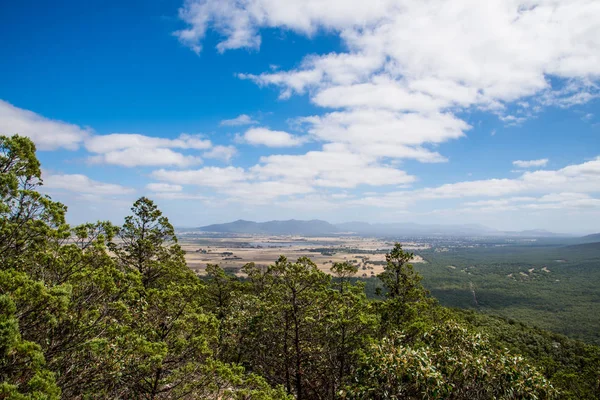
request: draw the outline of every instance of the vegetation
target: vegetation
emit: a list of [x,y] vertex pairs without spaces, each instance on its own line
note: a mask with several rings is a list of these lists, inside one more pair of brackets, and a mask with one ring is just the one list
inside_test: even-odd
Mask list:
[[[517,337],[526,344],[512,343],[498,331],[504,322],[484,323],[477,316],[439,307],[420,284],[420,276],[409,263],[411,257],[398,243],[387,256],[385,269],[381,276],[380,300],[367,298],[364,283],[354,278],[358,266],[342,262],[332,266],[335,278],[321,272],[308,257],[292,261],[282,256],[268,269],[249,264],[242,268],[248,279],[240,280],[216,265],[207,266],[208,277],[202,281],[188,269],[171,225],[149,198],[139,198],[120,228],[106,221],[71,227],[65,223],[66,207],[37,192],[42,182],[34,145],[28,138],[0,137],[0,324],[0,399],[110,398],[155,399],[391,399],[410,398],[492,399],[549,399],[561,397],[598,398],[598,348],[568,347],[568,339],[558,353],[540,352],[527,341],[544,334],[523,329]],[[586,373],[574,381],[569,375],[578,362],[587,368]]]
[[515,320],[524,321],[531,325],[556,332],[600,346],[600,291],[597,286],[600,281],[600,248],[599,244],[567,246],[562,242],[549,244],[536,242],[499,246],[491,245],[472,248],[455,248],[445,252],[435,252],[431,250],[422,250],[417,253],[426,260],[427,264],[415,264],[415,268],[423,277],[423,284],[443,306],[470,309]]

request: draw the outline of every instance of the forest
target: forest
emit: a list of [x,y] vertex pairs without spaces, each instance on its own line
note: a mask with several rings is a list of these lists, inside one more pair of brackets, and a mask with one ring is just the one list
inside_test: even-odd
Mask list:
[[[422,274],[424,285],[443,306],[471,309],[525,322],[531,325],[579,339],[596,345],[600,344],[600,295],[598,287],[600,280],[600,242],[581,245],[567,245],[565,239],[561,239],[560,243],[552,244],[539,243],[535,244],[455,249],[445,252],[419,251],[419,255],[427,260],[427,264],[415,264],[415,268]],[[374,293],[375,282],[367,284]]]
[[478,312],[444,307],[422,286],[421,276],[410,263],[412,256],[398,242],[386,256],[385,270],[377,278],[376,297],[368,297],[364,281],[355,278],[358,266],[348,263],[335,263],[333,276],[321,272],[309,258],[290,260],[282,256],[266,269],[250,263],[243,267],[244,279],[229,274],[216,264],[207,266],[207,276],[201,279],[187,267],[172,225],[149,198],[138,198],[120,227],[104,220],[73,227],[66,223],[67,207],[39,192],[43,183],[34,145],[29,138],[0,136],[0,399],[444,399],[600,399],[600,347],[527,325],[526,321],[487,316]]

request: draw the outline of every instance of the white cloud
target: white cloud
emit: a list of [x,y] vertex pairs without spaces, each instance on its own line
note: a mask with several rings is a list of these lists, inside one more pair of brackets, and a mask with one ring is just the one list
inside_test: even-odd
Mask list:
[[146,185],[147,189],[152,191],[155,192],[181,192],[184,188],[180,185],[176,185],[165,183],[150,183]]
[[175,139],[145,136],[138,134],[114,133],[114,134],[94,136],[85,141],[85,146],[88,151],[102,154],[120,150],[133,148],[137,149],[158,148],[173,148],[202,150],[209,149],[212,145],[210,140],[206,140],[199,136],[184,134]]
[[168,200],[190,200],[211,201],[208,197],[202,195],[178,192],[156,192],[152,194],[153,198]]
[[367,109],[360,109],[351,111],[335,112],[320,116],[306,117],[300,120],[308,125],[308,132],[317,139],[322,141],[346,143],[353,151],[380,157],[403,158],[412,158],[424,162],[436,162],[445,161],[445,158],[438,153],[427,150],[420,146],[425,143],[436,144],[463,137],[466,130],[470,129],[469,125],[450,114],[433,113],[429,114],[409,113],[402,113],[385,110]]
[[[201,163],[201,159],[196,156],[187,155],[171,150],[173,148],[193,150],[206,150],[212,147],[212,142],[199,136],[183,134],[174,139],[147,136],[136,134],[127,134],[119,133],[104,135],[94,135],[92,129],[84,129],[76,125],[49,119],[30,111],[18,108],[0,99],[0,130],[4,134],[11,135],[16,133],[31,138],[39,150],[54,150],[61,148],[76,150],[82,143],[89,152],[97,154],[88,158],[91,163],[103,163],[128,167],[141,166],[165,166],[169,165],[183,167],[195,164]],[[217,146],[206,153],[208,157],[224,159],[228,160],[234,153],[231,147]]]
[[135,134],[114,133],[116,134],[91,136],[85,143],[86,150],[99,154],[88,158],[91,163],[103,163],[127,167],[146,166],[177,166],[182,167],[202,163],[201,159],[197,156],[187,155],[171,150],[173,148],[188,150],[205,150],[212,147],[212,142],[196,135],[183,134],[174,139],[147,136]]
[[[547,194],[559,192],[577,193],[582,196],[591,193],[600,193],[600,156],[593,160],[580,164],[570,165],[558,170],[543,170],[523,173],[520,177],[512,179],[491,179],[461,182],[445,184],[437,187],[426,188],[410,191],[399,191],[389,192],[379,196],[369,196],[356,200],[356,204],[365,204],[375,206],[395,208],[422,200],[427,200],[478,197],[500,197],[519,194]],[[587,199],[580,199],[582,204],[586,203]]]
[[600,5],[594,0],[559,1],[491,0],[483,3],[464,0],[423,2],[416,0],[403,1],[381,0],[373,2],[332,0],[327,2],[315,0],[278,1],[268,0],[250,0],[243,2],[228,0],[188,0],[180,12],[181,18],[188,23],[188,29],[179,38],[185,43],[198,46],[208,28],[215,29],[225,37],[219,49],[257,47],[260,43],[259,32],[261,28],[283,28],[309,35],[321,28],[338,32],[350,50],[346,55],[331,55],[325,62],[322,56],[306,60],[299,72],[305,74],[311,70],[323,80],[329,80],[342,63],[348,65],[347,56],[380,61],[351,63],[357,73],[348,73],[345,82],[358,81],[353,77],[382,68],[389,74],[414,80],[434,78],[477,88],[486,96],[508,100],[532,94],[549,86],[544,74],[570,78],[591,77],[600,75],[600,56],[597,51],[600,46],[598,19]]
[[459,208],[455,211],[459,213],[470,212],[481,212],[494,214],[504,211],[517,211],[521,210],[530,211],[555,210],[579,210],[600,209],[600,199],[591,196],[585,193],[562,192],[548,194],[538,197],[513,197],[494,200],[484,200],[480,201],[463,203],[464,208]]
[[229,145],[229,146],[216,145],[212,149],[208,151],[203,153],[203,157],[212,159],[216,159],[228,162],[237,154],[237,149],[233,146]]
[[129,148],[107,152],[107,153],[89,157],[88,161],[93,164],[98,164],[100,163],[123,166],[125,167],[170,165],[183,167],[201,163],[201,159],[197,157],[184,155],[166,148],[157,148],[143,147],[141,148]]
[[48,189],[54,189],[65,190],[71,192],[93,195],[120,195],[133,193],[135,190],[116,184],[106,183],[93,180],[86,176],[81,174],[52,174],[48,175],[44,174],[43,179],[43,188]]
[[260,204],[277,198],[281,196],[287,196],[310,193],[316,191],[312,186],[305,184],[300,184],[282,181],[260,181],[256,182],[249,182],[239,183],[223,188],[223,192],[229,196],[231,200],[251,204]]
[[275,179],[287,182],[300,183],[314,186],[344,188],[353,188],[359,185],[381,186],[386,185],[405,185],[415,181],[415,177],[409,175],[404,171],[396,169],[386,165],[379,164],[375,158],[351,152],[347,147],[341,144],[329,144],[324,146],[324,151],[312,151],[302,155],[274,155],[262,157],[260,164],[252,167],[251,172],[261,179]]
[[537,199],[534,197],[512,197],[508,198],[489,200],[482,200],[471,202],[462,203],[464,206],[476,208],[482,208],[487,207],[491,208],[500,207],[504,207],[515,203],[519,203],[535,201]]
[[[478,2],[467,0],[378,0],[367,2],[360,0],[291,0],[287,1],[263,0],[187,0],[179,14],[188,26],[177,34],[181,42],[198,51],[208,29],[212,29],[222,36],[217,50],[260,47],[260,29],[276,28],[310,36],[321,30],[339,35],[345,51],[320,55],[307,55],[297,67],[291,70],[269,70],[261,74],[239,73],[240,78],[279,88],[281,99],[297,94],[308,94],[311,101],[318,106],[338,110],[325,116],[307,118],[310,133],[320,141],[346,144],[352,151],[379,157],[413,158],[423,162],[444,161],[445,156],[422,147],[427,143],[440,143],[462,137],[469,128],[468,124],[457,117],[458,113],[478,109],[496,114],[508,125],[519,125],[540,112],[543,106],[568,107],[590,101],[600,95],[597,82],[600,74],[600,3],[595,0],[493,0]],[[508,113],[510,104],[517,106]]]
[[273,155],[261,157],[260,162],[247,170],[233,167],[222,168],[214,167],[205,167],[200,169],[177,171],[159,170],[152,173],[153,178],[174,184],[188,184],[211,187],[237,201],[260,202],[279,197],[311,193],[324,188],[355,188],[361,185],[402,187],[413,182],[417,179],[403,171],[379,162],[376,157],[355,153],[342,144],[326,144],[321,151],[311,151],[302,155]]
[[238,77],[242,79],[249,79],[261,86],[268,85],[274,85],[282,88],[281,99],[289,98],[293,93],[302,94],[308,89],[317,87],[324,82],[342,85],[351,85],[369,77],[370,74],[383,66],[384,59],[381,53],[368,51],[364,53],[333,53],[321,56],[310,55],[305,58],[298,70],[288,71],[282,71],[274,73],[257,75],[240,73]]
[[250,116],[246,114],[242,114],[237,117],[232,119],[221,120],[220,125],[223,126],[239,126],[257,124],[258,122],[250,117]]
[[225,187],[245,181],[247,177],[244,169],[230,166],[225,168],[215,167],[206,167],[195,170],[188,170],[178,171],[161,169],[153,172],[152,176],[159,180],[177,184],[188,185],[193,185],[215,187]]
[[64,148],[70,150],[76,150],[79,146],[81,142],[91,134],[91,130],[86,128],[82,128],[77,125],[55,120],[49,119],[33,112],[16,107],[4,101],[0,100],[0,134],[10,136],[17,134],[31,138],[34,142],[39,150],[55,150],[60,148]]
[[546,166],[549,160],[546,158],[542,159],[524,161],[526,160],[519,160],[513,161],[513,165],[518,166],[516,167],[522,168],[541,167]]
[[580,192],[600,192],[600,157],[581,164],[571,165],[558,170],[543,170],[523,173],[518,179],[494,179],[448,184],[435,188],[422,190],[419,195],[426,198],[444,198],[476,196],[488,196],[492,197],[515,193],[527,193],[562,190]]
[[263,145],[269,147],[292,147],[301,145],[305,141],[304,138],[293,135],[283,131],[277,131],[264,128],[251,128],[244,133],[242,140],[247,143],[254,145]]

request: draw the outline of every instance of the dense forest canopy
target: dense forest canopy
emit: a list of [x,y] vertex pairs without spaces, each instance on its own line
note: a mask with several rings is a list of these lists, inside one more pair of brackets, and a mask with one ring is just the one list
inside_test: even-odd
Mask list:
[[385,271],[379,276],[381,300],[367,298],[364,282],[354,279],[358,267],[348,263],[335,264],[333,277],[319,270],[309,258],[290,260],[282,256],[266,269],[249,263],[244,268],[245,280],[228,274],[217,265],[209,265],[204,280],[189,270],[171,224],[151,200],[140,197],[121,226],[102,221],[71,227],[65,222],[66,207],[37,191],[43,183],[34,145],[27,137],[0,137],[0,399],[107,398],[158,399],[496,399],[600,398],[600,350],[596,347],[521,325],[473,313],[443,308],[427,293],[409,262],[413,256],[397,244],[386,256]]

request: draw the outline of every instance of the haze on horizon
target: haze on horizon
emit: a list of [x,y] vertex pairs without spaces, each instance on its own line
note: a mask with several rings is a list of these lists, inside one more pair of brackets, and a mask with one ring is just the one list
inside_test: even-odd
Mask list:
[[478,224],[504,231],[543,229],[560,233],[587,234],[600,230],[600,2],[593,0],[396,1],[314,0],[172,0],[140,3],[109,0],[100,6],[73,1],[32,6],[22,2],[8,2],[0,7],[0,51],[6,61],[0,65],[0,135],[22,134],[35,140],[44,171],[44,191],[68,206],[71,223],[105,219],[121,222],[136,198],[145,195],[155,200],[174,225],[190,227],[238,220],[320,219],[333,223],[354,221],[435,224]]

